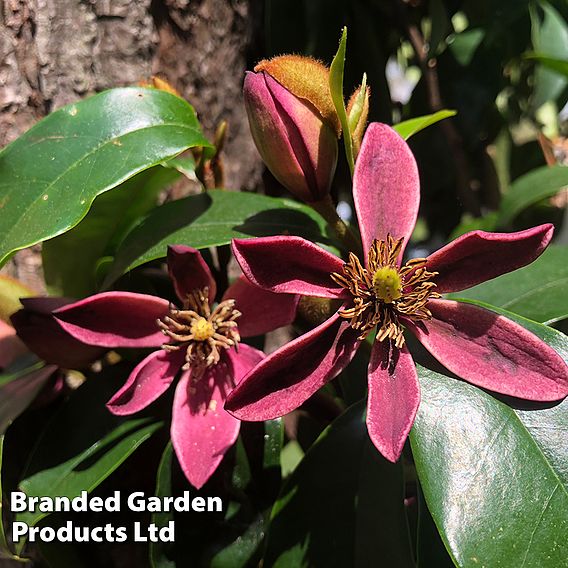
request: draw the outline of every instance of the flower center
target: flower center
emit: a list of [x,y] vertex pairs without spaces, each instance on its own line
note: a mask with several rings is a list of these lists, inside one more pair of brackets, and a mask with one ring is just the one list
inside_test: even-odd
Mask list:
[[356,255],[350,252],[349,261],[343,265],[343,274],[332,273],[331,276],[334,281],[349,291],[352,297],[352,305],[339,311],[340,316],[349,320],[352,327],[360,332],[359,340],[364,340],[373,328],[377,327],[376,341],[382,341],[388,338],[400,349],[404,344],[404,330],[400,321],[401,316],[413,320],[424,320],[432,318],[427,306],[428,300],[441,297],[434,289],[436,285],[432,280],[437,273],[426,270],[426,259],[419,258],[408,261],[405,265],[399,266],[397,261],[402,249],[403,239],[396,240],[388,234],[385,241],[374,240],[368,254],[367,268],[363,267]]
[[193,336],[196,341],[204,341],[210,338],[214,335],[215,331],[212,324],[208,320],[203,317],[199,317],[193,321],[190,327],[190,332]]
[[221,349],[228,349],[237,345],[240,340],[236,319],[242,314],[234,308],[235,301],[230,299],[219,303],[212,311],[209,304],[207,288],[190,292],[185,300],[181,310],[171,306],[168,315],[157,321],[158,326],[171,341],[161,346],[165,351],[177,351],[185,348],[185,363],[182,368],[186,370],[191,369],[193,379],[198,381],[207,367],[217,364],[220,359]]
[[397,269],[389,266],[385,266],[377,269],[374,273],[372,280],[372,286],[377,298],[387,303],[391,303],[400,298],[402,294],[401,283],[401,279]]

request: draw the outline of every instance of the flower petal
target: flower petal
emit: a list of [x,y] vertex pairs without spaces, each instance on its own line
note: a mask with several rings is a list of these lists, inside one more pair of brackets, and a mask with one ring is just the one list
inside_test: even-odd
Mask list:
[[190,483],[198,489],[202,487],[216,469],[227,451],[237,439],[241,422],[222,409],[227,391],[230,387],[231,373],[230,366],[225,363],[219,363],[206,372],[198,382],[192,384],[189,372],[185,373],[176,388],[171,427],[171,439],[181,467]]
[[463,290],[524,266],[534,261],[545,249],[551,240],[554,228],[552,224],[545,224],[530,229],[512,233],[492,233],[481,231],[474,231],[463,235],[434,253],[428,257],[427,269],[439,273],[434,280],[437,285],[436,291],[443,293]]
[[414,421],[420,400],[420,390],[415,365],[411,355],[406,347],[399,349],[391,347],[388,341],[374,342],[368,372],[368,383],[367,426],[370,437],[373,443],[384,457],[393,463],[399,459],[406,439]]
[[216,293],[216,283],[208,266],[198,250],[184,245],[169,245],[167,253],[167,261],[169,274],[174,286],[178,298],[183,302],[191,292],[198,289],[209,288],[209,301],[213,303]]
[[156,324],[156,320],[163,317],[168,313],[169,305],[166,300],[150,295],[126,292],[105,292],[84,299],[54,311],[54,315],[64,330],[77,339],[87,344],[105,347],[157,347],[165,342],[164,336]]
[[233,239],[233,252],[245,276],[255,285],[272,292],[298,294],[329,298],[341,298],[346,297],[344,289],[333,281],[329,275],[333,272],[342,273],[343,264],[342,260],[301,237],[289,236],[276,236],[251,239]]
[[238,352],[234,349],[225,350],[226,357],[232,366],[232,376],[235,385],[239,384],[244,377],[257,365],[265,358],[265,354],[261,351],[254,348],[246,344],[241,343],[238,347]]
[[108,401],[107,406],[112,413],[118,415],[129,415],[144,409],[162,395],[169,387],[183,363],[183,355],[182,351],[172,352],[167,352],[163,350],[158,350],[153,352],[139,363],[132,372],[123,387]]
[[230,299],[235,299],[235,306],[242,314],[237,320],[240,337],[248,337],[263,334],[291,323],[295,317],[299,296],[295,294],[279,294],[265,290],[250,283],[246,277],[241,276],[229,287],[224,295],[223,300]]
[[86,344],[76,339],[63,330],[52,314],[52,311],[73,302],[65,298],[51,297],[21,298],[23,308],[12,315],[11,320],[19,336],[29,349],[46,362],[68,369],[81,369],[89,365],[104,354],[105,349],[100,347]]
[[336,313],[321,325],[282,347],[262,361],[230,394],[225,407],[228,411],[241,420],[259,421],[282,416],[298,407],[321,387],[336,376],[350,361],[360,343],[357,339],[357,332],[350,327],[349,323]]
[[374,239],[384,240],[389,232],[394,238],[405,238],[406,244],[414,228],[419,208],[420,193],[418,168],[414,156],[405,141],[389,126],[379,123],[371,123],[367,128],[356,163],[353,181],[353,196],[361,233],[365,258]]
[[520,325],[500,315],[475,305],[445,300],[432,300],[428,305],[434,319],[416,324],[405,322],[434,357],[448,369],[468,382],[495,392],[533,401],[556,401],[568,395],[568,368],[556,351]]

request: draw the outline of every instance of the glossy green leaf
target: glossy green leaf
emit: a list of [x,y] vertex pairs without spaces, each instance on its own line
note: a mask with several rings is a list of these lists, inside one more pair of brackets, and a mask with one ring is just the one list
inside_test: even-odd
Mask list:
[[543,66],[564,76],[568,78],[568,59],[560,59],[554,58],[544,54],[536,53],[526,54],[526,58],[535,60],[542,64]]
[[505,225],[512,221],[516,215],[531,205],[542,199],[553,196],[564,188],[568,186],[568,168],[558,165],[553,166],[545,166],[534,170],[525,175],[521,176],[512,183],[508,191],[504,196],[500,208],[498,222],[499,225]]
[[152,260],[165,257],[168,244],[185,244],[197,249],[229,244],[232,238],[281,234],[291,234],[303,236],[311,240],[325,241],[326,224],[322,217],[309,207],[290,200],[273,198],[250,193],[242,193],[218,190],[212,191],[167,203],[155,209],[138,224],[125,238],[118,249],[115,260],[104,285],[108,285],[125,272]]
[[345,58],[346,54],[347,28],[344,26],[337,52],[333,59],[330,68],[329,80],[331,95],[343,132],[343,138],[347,160],[352,176],[354,169],[354,158],[352,144],[352,139],[350,135],[349,124],[345,105],[343,89]]
[[[161,458],[157,473],[156,482],[155,496],[162,498],[167,497],[172,495],[172,464],[174,457],[173,447],[170,440],[166,446]],[[150,542],[149,547],[149,555],[150,563],[152,568],[175,568],[175,562],[169,560],[166,554],[168,547],[168,543],[158,542]],[[156,512],[152,514],[152,523],[159,527],[167,526],[169,521],[173,520],[174,512]]]
[[[543,12],[542,20],[533,3],[530,11],[531,18],[533,47],[536,52],[546,54],[550,57],[564,60],[568,59],[568,25],[560,13],[548,2],[541,0],[537,4]],[[556,72],[549,69],[544,66],[539,66],[536,70],[534,80],[535,86],[533,104],[534,108],[538,108],[547,101],[555,100],[562,92],[568,82],[566,78]]]
[[392,568],[413,566],[403,501],[402,464],[392,464],[383,459],[369,440],[365,423],[365,400],[351,407],[327,429],[314,444],[286,483],[272,511],[264,565],[278,568],[324,566],[329,567],[362,566],[379,564]]
[[61,234],[76,225],[87,212],[96,196],[115,187],[137,173],[168,159],[193,146],[209,145],[202,134],[193,108],[185,101],[169,93],[155,89],[125,88],[107,91],[80,102],[69,105],[49,115],[7,147],[0,154],[0,265],[14,251]]
[[[29,496],[67,496],[71,498],[79,495],[83,490],[92,491],[161,426],[161,422],[152,422],[145,418],[120,418],[111,414],[105,405],[116,386],[110,382],[109,376],[90,379],[73,394],[49,424],[38,441],[19,486]],[[16,519],[33,526],[49,513],[36,511],[17,514]]]
[[78,225],[66,233],[44,243],[42,249],[43,266],[46,283],[51,294],[55,295],[80,298],[93,293],[97,290],[97,263],[101,257],[114,254],[116,247],[135,222],[150,211],[155,205],[160,191],[179,177],[179,173],[174,169],[158,166],[140,173],[126,181],[113,191],[100,195],[94,202],[89,212]]
[[566,291],[568,287],[568,246],[551,245],[536,261],[525,267],[481,284],[469,289],[449,295],[454,298],[463,298],[477,300],[500,307],[535,321],[548,324],[561,320],[568,317],[568,295]]
[[456,111],[452,110],[442,110],[433,114],[427,115],[404,121],[393,126],[394,130],[403,138],[407,140],[412,136],[424,129],[442,120],[457,115]]
[[[568,530],[568,453],[565,442],[568,431],[568,401],[553,405],[526,404],[518,408],[507,404],[467,383],[418,367],[422,396],[420,408],[410,437],[417,470],[429,509],[447,548],[457,565],[464,568],[484,566],[556,568],[564,564],[568,554],[568,547],[565,536]],[[568,339],[560,332],[501,310],[494,310],[521,323],[556,349],[566,358],[568,354]]]

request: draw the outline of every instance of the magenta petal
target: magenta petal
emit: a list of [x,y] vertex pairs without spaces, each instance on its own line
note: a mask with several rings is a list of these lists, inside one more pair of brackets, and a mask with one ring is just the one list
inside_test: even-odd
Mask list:
[[282,347],[262,361],[230,394],[225,408],[240,420],[260,421],[282,416],[298,407],[321,387],[336,376],[350,361],[360,343],[357,339],[357,332],[350,327],[349,323],[336,313],[318,327]]
[[19,336],[29,349],[46,362],[68,369],[81,369],[86,367],[104,354],[105,349],[97,346],[88,345],[76,339],[63,330],[52,314],[52,311],[73,302],[64,298],[47,297],[21,298],[23,308],[12,315],[11,320]]
[[367,426],[370,437],[373,443],[384,457],[392,462],[396,462],[400,456],[406,439],[411,428],[420,402],[420,393],[418,380],[414,362],[407,348],[400,349],[392,348],[387,341],[374,343],[368,370],[368,385]]
[[167,352],[163,350],[159,350],[152,353],[140,362],[131,373],[127,381],[119,391],[108,401],[107,406],[110,411],[117,415],[129,415],[144,409],[158,398],[166,391],[184,362],[183,352]]
[[188,372],[184,374],[176,388],[171,427],[171,440],[181,467],[190,483],[198,489],[202,487],[216,469],[227,451],[236,441],[241,423],[225,411],[223,405],[231,381],[230,367],[222,362],[208,370],[197,383],[192,383]]
[[511,271],[515,270],[532,262],[543,252],[551,240],[554,228],[552,224],[545,224],[530,229],[513,233],[490,233],[482,231],[474,231],[463,235],[429,256],[427,266],[428,270],[440,273],[435,278],[438,292],[444,293],[462,290]]
[[367,128],[356,163],[353,181],[353,194],[364,250],[366,256],[374,239],[384,240],[388,232],[395,238],[405,238],[406,243],[410,237],[415,225],[419,207],[419,176],[416,161],[406,142],[389,126],[379,123],[371,123]]
[[183,245],[168,246],[167,258],[168,270],[177,295],[182,302],[187,298],[188,294],[198,289],[209,288],[209,301],[213,303],[216,293],[216,283],[211,273],[209,268],[198,250]]
[[84,299],[54,311],[54,315],[64,330],[77,339],[87,344],[113,348],[122,347],[157,347],[165,342],[165,338],[156,323],[157,318],[162,318],[169,312],[169,305],[166,300],[150,295],[126,292],[105,292]]
[[230,349],[225,352],[226,356],[232,367],[232,374],[234,385],[239,384],[244,377],[257,365],[265,358],[265,354],[262,352],[246,344],[241,343],[238,347],[238,351],[234,349]]
[[299,296],[294,294],[279,294],[267,291],[250,283],[246,277],[240,276],[227,290],[222,300],[234,298],[236,307],[242,314],[237,320],[240,337],[248,337],[263,334],[291,323],[295,317]]
[[468,382],[495,392],[533,401],[556,401],[568,395],[568,368],[556,351],[520,325],[500,315],[475,305],[447,300],[432,300],[428,305],[434,319],[417,324],[406,323],[435,358],[451,371]]
[[303,238],[292,236],[276,236],[251,239],[233,239],[233,252],[245,276],[255,285],[272,292],[298,294],[329,298],[345,298],[345,290],[334,282],[329,275],[333,272],[342,273],[343,261]]

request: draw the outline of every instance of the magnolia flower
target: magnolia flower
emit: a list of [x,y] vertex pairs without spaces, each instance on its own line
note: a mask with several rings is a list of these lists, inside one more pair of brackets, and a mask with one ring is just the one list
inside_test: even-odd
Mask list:
[[244,100],[252,135],[261,157],[276,179],[298,198],[308,202],[318,202],[328,196],[336,166],[338,154],[338,137],[340,127],[329,89],[329,70],[324,65],[309,57],[287,55],[268,60],[263,60],[255,68],[255,72],[247,72],[243,87]]
[[109,410],[118,415],[129,415],[144,409],[166,391],[180,370],[182,374],[176,387],[172,413],[171,436],[173,446],[183,471],[192,485],[199,489],[208,480],[238,436],[240,422],[222,409],[228,393],[263,357],[263,353],[239,341],[242,336],[259,335],[293,321],[297,302],[297,296],[280,296],[254,288],[242,277],[229,288],[217,306],[213,305],[216,294],[216,284],[207,265],[197,250],[183,246],[168,247],[168,270],[181,306],[172,306],[167,300],[149,295],[119,291],[100,293],[57,310],[53,313],[65,331],[87,344],[111,348],[126,347],[159,347],[137,365],[124,385],[107,403]]
[[299,294],[337,300],[341,307],[327,321],[266,357],[230,394],[225,408],[241,420],[264,420],[283,415],[296,408],[347,365],[364,339],[376,330],[368,370],[367,428],[374,444],[387,459],[397,461],[418,409],[420,395],[416,369],[404,340],[403,329],[411,331],[440,363],[464,380],[491,391],[534,401],[555,401],[568,395],[568,374],[566,365],[555,351],[523,327],[502,316],[474,305],[442,299],[439,294],[460,291],[535,261],[549,243],[554,229],[549,224],[510,234],[476,231],[465,234],[428,257],[401,262],[403,252],[415,225],[419,203],[419,178],[415,160],[406,143],[388,126],[374,122],[367,130],[355,168],[353,190],[365,256],[364,264],[352,253],[346,263],[303,238],[282,236],[234,241],[232,249],[249,281],[268,291]]

